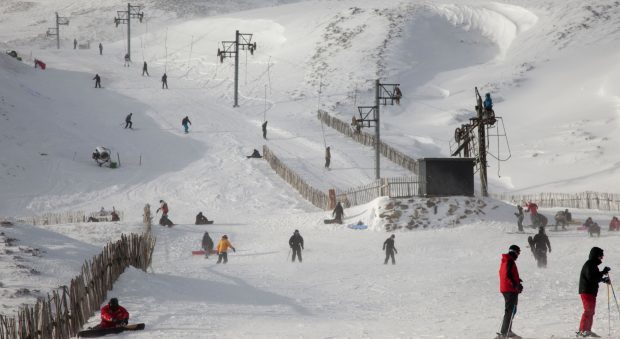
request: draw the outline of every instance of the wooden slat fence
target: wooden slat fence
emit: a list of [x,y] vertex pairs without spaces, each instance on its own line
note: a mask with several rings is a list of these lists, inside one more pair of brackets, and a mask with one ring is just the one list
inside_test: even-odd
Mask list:
[[290,169],[270,151],[268,147],[264,144],[263,149],[263,157],[269,164],[274,171],[283,179],[296,190],[307,200],[315,206],[325,210],[329,208],[329,199],[327,194],[313,187],[309,184],[300,176]]
[[[350,124],[330,115],[325,110],[318,110],[317,117],[320,120],[328,126],[333,128],[360,143],[364,145],[375,147],[375,136],[366,132],[354,133]],[[407,169],[413,173],[418,175],[418,162],[405,154],[382,141],[380,143],[380,153],[393,162]]]
[[[100,212],[93,212],[87,213],[83,211],[65,211],[67,212],[55,213],[46,213],[42,215],[22,217],[16,218],[18,221],[34,225],[49,225],[71,223],[87,222],[90,216],[101,220],[102,221],[111,221],[111,214],[100,215]],[[124,220],[124,211],[115,210],[118,215],[120,220]]]
[[558,207],[586,209],[596,209],[604,211],[620,211],[620,194],[587,191],[578,193],[542,193],[519,195],[507,193],[495,194],[491,194],[492,197],[515,204],[520,204],[529,201],[535,202],[539,207],[548,208]]
[[46,298],[42,298],[33,306],[23,306],[14,317],[0,315],[0,339],[67,339],[76,336],[78,332],[91,316],[95,315],[99,310],[100,305],[106,300],[108,291],[112,289],[113,284],[123,272],[130,265],[145,271],[151,263],[153,250],[155,245],[155,239],[149,232],[139,235],[135,234],[127,235],[123,234],[120,240],[106,245],[101,253],[83,264],[81,274],[72,279],[69,286],[63,286],[49,294]]

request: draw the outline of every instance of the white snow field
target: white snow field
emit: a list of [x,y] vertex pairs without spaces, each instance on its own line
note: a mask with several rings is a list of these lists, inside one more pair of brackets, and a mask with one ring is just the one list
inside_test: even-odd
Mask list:
[[[382,242],[389,236],[379,215],[387,203],[386,197],[345,210],[345,223],[366,222],[367,231],[322,223],[331,213],[315,208],[275,174],[264,160],[244,157],[265,145],[311,184],[320,189],[357,187],[375,179],[374,151],[321,124],[315,114],[319,107],[347,122],[360,106],[373,105],[374,80],[400,84],[404,95],[400,105],[381,107],[381,138],[413,158],[449,156],[453,131],[473,116],[475,85],[482,93],[491,92],[509,139],[491,138],[490,152],[505,162],[489,159],[490,192],[617,192],[619,185],[620,53],[620,2],[611,0],[407,1],[197,1],[144,1],[145,21],[132,21],[132,66],[123,68],[127,27],[114,25],[112,18],[128,4],[120,1],[0,1],[0,47],[19,52],[24,62],[0,54],[0,219],[55,212],[117,208],[125,212],[123,222],[2,227],[4,243],[0,243],[0,314],[13,314],[21,303],[31,303],[77,274],[83,262],[122,233],[142,231],[142,207],[147,203],[156,208],[160,199],[167,200],[175,228],[154,227],[157,240],[152,267],[146,273],[130,267],[107,295],[118,297],[135,322],[146,322],[146,329],[116,337],[173,338],[492,338],[500,325],[504,305],[497,281],[500,257],[512,243],[520,245],[523,253],[517,262],[525,287],[513,328],[516,333],[532,338],[571,337],[577,329],[582,306],[577,291],[579,271],[592,246],[603,247],[612,278],[620,271],[619,234],[606,231],[612,212],[573,210],[575,220],[591,216],[604,228],[600,238],[590,238],[583,231],[549,232],[552,246],[548,269],[537,269],[523,234],[515,234],[514,206],[492,199],[451,198],[448,203],[483,206],[458,224],[446,218],[445,203],[438,214],[429,216],[430,228],[396,232],[397,265],[383,265]],[[216,53],[221,42],[234,40],[235,30],[252,34],[258,50],[240,53],[239,107],[233,107],[233,59],[218,60]],[[206,230],[216,241],[225,233],[237,249],[226,265],[216,265],[213,258],[191,257]],[[620,339],[620,317],[611,298],[611,316],[607,311],[607,290],[601,286],[593,331]],[[118,169],[99,168],[89,156],[96,146],[107,146],[122,163]],[[290,263],[287,240],[297,228],[305,239],[304,263]],[[45,31],[54,25],[54,12],[71,19],[69,26],[61,26],[61,50]],[[381,177],[410,176],[410,171],[381,158]],[[212,226],[192,226],[197,211],[216,221]],[[332,149],[332,170],[323,169],[325,146]],[[135,130],[123,129],[124,117],[132,111]],[[193,124],[185,135],[180,120],[188,115]],[[47,70],[33,69],[35,57],[47,63]],[[162,91],[160,77],[166,72],[170,89]],[[101,75],[103,89],[94,89],[94,74]],[[267,141],[262,138],[260,125],[268,120]],[[141,76],[142,62],[148,62],[150,76]],[[91,48],[72,49],[73,38]],[[542,210],[550,219],[557,209]],[[100,56],[96,45],[105,46]]]

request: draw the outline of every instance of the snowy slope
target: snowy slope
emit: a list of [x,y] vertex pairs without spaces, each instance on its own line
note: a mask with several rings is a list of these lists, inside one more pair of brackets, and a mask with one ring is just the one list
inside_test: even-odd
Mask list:
[[[377,217],[386,205],[382,199],[346,211],[346,223],[366,222],[371,228],[362,232],[321,222],[329,213],[315,209],[273,173],[264,161],[244,158],[255,148],[268,147],[319,189],[346,188],[370,182],[374,177],[374,151],[345,138],[316,120],[316,109],[320,107],[348,122],[358,105],[371,105],[373,80],[400,83],[405,95],[400,106],[382,107],[382,138],[413,157],[448,156],[452,132],[473,114],[473,87],[493,93],[496,113],[504,119],[512,157],[500,165],[493,160],[489,169],[492,192],[617,191],[618,68],[616,64],[620,3],[607,1],[514,0],[503,2],[467,0],[433,2],[411,1],[286,1],[244,2],[150,1],[146,3],[147,21],[132,24],[133,66],[122,68],[126,27],[114,28],[110,18],[127,3],[60,0],[0,3],[0,44],[25,56],[24,64],[2,55],[0,65],[0,216],[17,216],[67,210],[96,210],[113,205],[125,212],[126,220],[117,224],[51,225],[42,230],[24,224],[1,230],[25,247],[2,255],[2,312],[10,313],[18,303],[30,301],[77,273],[80,263],[122,232],[139,231],[143,205],[167,199],[176,228],[155,230],[158,240],[151,272],[127,271],[112,291],[131,312],[133,320],[147,322],[147,330],[131,336],[148,338],[276,337],[471,338],[491,337],[499,326],[503,303],[496,284],[500,255],[514,242],[524,249],[518,263],[525,282],[514,331],[529,337],[570,336],[576,329],[581,307],[577,294],[578,272],[591,246],[602,246],[607,252],[605,263],[617,270],[616,235],[605,230],[611,214],[594,211],[573,211],[576,219],[592,216],[604,229],[601,238],[589,238],[582,231],[549,232],[553,248],[548,270],[538,270],[526,246],[526,235],[506,233],[515,230],[512,207],[487,198],[483,211],[457,225],[441,207],[439,215],[429,215],[425,231],[397,232],[398,265],[382,265],[385,222]],[[253,35],[258,47],[254,55],[240,54],[240,107],[232,108],[232,59],[219,63],[215,55],[219,42],[233,39],[236,30]],[[204,229],[215,239],[227,233],[237,248],[226,267],[189,254],[198,247]],[[42,36],[55,11],[72,18],[60,51],[53,40]],[[89,154],[100,144],[120,154],[122,166],[115,170],[96,167]],[[307,241],[303,265],[289,265],[286,240],[298,228]],[[607,333],[604,293],[601,289],[594,331]],[[42,254],[19,267],[11,253],[27,252],[39,247]],[[382,176],[403,176],[410,173],[382,158]],[[206,228],[189,225],[199,210],[217,223]],[[93,49],[70,49],[72,37],[91,41]],[[332,171],[323,169],[323,149],[332,147]],[[128,112],[133,112],[135,131],[124,130],[121,123]],[[179,121],[187,114],[193,122],[188,135],[183,134]],[[32,57],[47,61],[47,71],[32,69]],[[94,73],[102,75],[104,89],[92,89]],[[618,314],[612,313],[612,337],[618,337]],[[158,79],[167,72],[170,90],[162,90]],[[268,119],[268,140],[262,140],[260,124]],[[148,61],[150,77],[141,77],[141,62]],[[507,144],[500,142],[500,157],[507,157]],[[94,47],[100,40],[105,48],[100,57]],[[19,296],[21,286],[37,292]],[[497,155],[495,139],[490,150]]]

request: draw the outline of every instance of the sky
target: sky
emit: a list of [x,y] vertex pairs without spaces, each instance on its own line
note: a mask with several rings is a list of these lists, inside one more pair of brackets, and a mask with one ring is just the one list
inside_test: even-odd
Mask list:
[[[367,184],[374,179],[374,151],[321,124],[315,115],[318,107],[347,122],[360,106],[373,105],[374,80],[400,84],[404,96],[399,105],[381,107],[381,139],[414,158],[450,156],[454,130],[473,116],[474,88],[493,94],[495,114],[501,117],[489,141],[489,191],[518,193],[602,191],[617,191],[618,66],[616,61],[620,5],[599,0],[592,3],[518,0],[502,2],[471,0],[429,2],[313,1],[144,2],[145,21],[132,23],[132,66],[123,68],[127,26],[114,27],[111,18],[127,3],[59,0],[24,2],[12,1],[0,3],[0,44],[4,50],[17,50],[24,62],[0,55],[0,217],[10,219],[50,212],[120,208],[126,217],[121,223],[49,225],[41,228],[23,224],[1,230],[19,240],[15,246],[4,245],[6,262],[3,271],[2,312],[11,312],[15,306],[66,282],[79,271],[80,263],[123,232],[140,232],[143,206],[148,202],[155,209],[161,199],[169,203],[174,229],[155,228],[158,241],[152,268],[146,273],[130,268],[112,291],[148,329],[131,337],[391,337],[416,338],[465,336],[477,339],[497,332],[503,305],[496,281],[500,255],[513,243],[526,247],[525,235],[508,233],[515,230],[514,207],[491,198],[470,201],[464,197],[443,201],[439,215],[426,215],[429,228],[397,232],[398,265],[382,265],[381,245],[385,239],[384,198],[345,211],[345,225],[323,225],[330,213],[313,207],[273,172],[265,161],[245,157],[264,145],[318,190],[345,189]],[[553,250],[548,270],[538,270],[526,250],[518,262],[526,283],[514,331],[525,336],[565,336],[576,330],[581,305],[576,292],[578,273],[592,245],[613,249],[617,235],[606,231],[611,212],[575,210],[578,221],[592,215],[604,228],[601,238],[592,239],[579,230],[551,234]],[[233,107],[233,59],[218,60],[216,53],[222,41],[234,40],[235,30],[251,35],[258,48],[253,55],[241,50],[239,74],[239,107]],[[190,255],[207,229],[215,239],[227,233],[238,250],[226,265]],[[307,241],[303,264],[289,264],[287,239],[298,228]],[[89,156],[97,145],[109,147],[121,168],[98,167]],[[45,33],[57,12],[71,21],[61,28],[61,50]],[[461,206],[457,215],[467,216],[458,225],[448,215],[449,205],[465,206],[466,202],[483,207],[472,216]],[[412,173],[382,157],[382,177],[406,176]],[[605,309],[599,309],[594,323],[599,332],[608,332]],[[198,210],[216,223],[208,227],[191,225]],[[332,148],[331,170],[324,169],[324,147]],[[192,122],[188,135],[182,132],[181,119],[187,115]],[[346,226],[361,221],[370,228],[356,232]],[[135,129],[124,129],[124,117],[131,112]],[[424,203],[407,201],[406,216]],[[32,68],[35,57],[48,65],[45,71]],[[170,89],[162,91],[160,77],[166,72]],[[103,89],[94,89],[94,74],[101,75]],[[33,294],[16,298],[19,288],[34,290]],[[268,120],[267,140],[263,139],[260,125]],[[615,331],[620,315],[612,313],[612,335]],[[91,49],[73,49],[73,38]],[[150,76],[141,76],[143,61],[148,63]],[[32,256],[29,248],[40,248],[42,255]],[[609,255],[607,264],[612,267],[617,256]],[[543,211],[552,221],[555,209]],[[102,42],[103,55],[94,47]],[[599,308],[607,303],[599,295]]]

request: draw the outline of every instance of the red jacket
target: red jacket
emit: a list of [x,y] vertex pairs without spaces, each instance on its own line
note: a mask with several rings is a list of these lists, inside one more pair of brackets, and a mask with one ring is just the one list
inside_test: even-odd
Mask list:
[[526,212],[530,212],[532,216],[537,214],[537,210],[538,208],[537,204],[531,202],[526,205],[527,209]]
[[502,254],[502,258],[499,272],[500,284],[500,292],[503,293],[511,292],[515,293],[519,293],[521,292],[519,287],[521,282],[515,260],[508,254]]
[[100,328],[105,328],[116,327],[118,322],[124,320],[128,320],[129,314],[126,309],[119,305],[116,310],[112,310],[109,305],[105,305],[101,310],[101,322],[99,325]]

